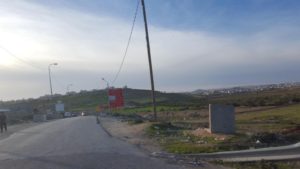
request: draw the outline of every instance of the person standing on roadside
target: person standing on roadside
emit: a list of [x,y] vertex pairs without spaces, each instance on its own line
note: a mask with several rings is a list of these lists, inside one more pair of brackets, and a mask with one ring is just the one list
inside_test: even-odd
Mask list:
[[1,112],[0,115],[0,123],[1,133],[3,133],[3,130],[7,131],[7,129],[6,116],[4,112]]

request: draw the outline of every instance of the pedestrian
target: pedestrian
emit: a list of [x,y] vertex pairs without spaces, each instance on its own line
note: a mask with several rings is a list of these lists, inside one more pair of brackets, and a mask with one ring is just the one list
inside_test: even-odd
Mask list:
[[3,130],[7,131],[7,129],[6,116],[4,112],[1,112],[0,115],[0,123],[1,133],[3,133]]

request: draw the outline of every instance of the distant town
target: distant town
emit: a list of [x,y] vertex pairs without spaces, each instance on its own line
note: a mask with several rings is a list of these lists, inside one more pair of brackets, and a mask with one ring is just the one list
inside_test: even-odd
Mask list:
[[232,87],[228,88],[210,89],[205,90],[203,89],[196,90],[190,93],[195,94],[203,95],[220,94],[227,94],[244,93],[253,92],[270,90],[275,89],[281,89],[293,87],[300,87],[300,82],[292,82],[288,83],[270,84],[259,85],[241,86]]

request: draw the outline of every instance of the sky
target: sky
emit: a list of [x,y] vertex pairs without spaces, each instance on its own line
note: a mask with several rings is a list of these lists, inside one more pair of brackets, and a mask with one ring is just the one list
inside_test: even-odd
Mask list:
[[[156,90],[174,92],[192,91],[198,89],[205,89],[247,85],[292,82],[300,81],[300,30],[300,1],[296,0],[193,0],[145,0],[147,13],[155,84]],[[58,66],[51,66],[51,74],[54,93],[65,94],[69,85],[71,91],[102,89],[106,87],[106,83],[100,79],[104,78],[112,85],[116,87],[126,86],[133,88],[150,89],[150,81],[143,18],[140,4],[132,39],[123,67],[117,80],[111,84],[120,66],[125,50],[138,0],[0,0],[0,100],[6,100],[28,98],[35,98],[50,93],[48,71],[49,64],[58,62]]]

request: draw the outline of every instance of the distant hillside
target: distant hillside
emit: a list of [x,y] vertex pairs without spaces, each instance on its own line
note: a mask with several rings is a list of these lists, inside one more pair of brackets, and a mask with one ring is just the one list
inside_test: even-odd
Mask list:
[[[158,111],[197,110],[207,108],[208,104],[231,104],[235,106],[247,106],[251,107],[264,106],[279,106],[291,104],[300,103],[300,87],[290,86],[292,87],[268,88],[268,90],[260,90],[231,93],[226,92],[222,93],[218,92],[207,95],[186,93],[176,93],[156,92]],[[32,115],[33,109],[37,109],[41,112],[45,112],[50,109],[54,110],[54,104],[61,100],[65,105],[65,110],[74,112],[87,111],[94,112],[98,105],[107,105],[107,90],[94,90],[89,91],[73,92],[66,95],[54,95],[52,99],[49,99],[49,96],[45,96],[35,99],[27,99],[12,101],[0,102],[0,108],[7,108],[11,110],[9,118],[14,119],[31,119]],[[126,109],[121,111],[127,112],[140,111],[151,111],[152,100],[151,97],[151,92],[147,90],[124,88],[124,93]]]
[[[54,95],[52,99],[49,99],[49,96],[43,96],[39,98],[35,99],[30,99],[20,100],[14,101],[0,102],[0,108],[8,108],[15,112],[32,112],[33,109],[36,108],[42,111],[44,111],[50,108],[54,110],[54,104],[58,101],[62,101],[65,105],[67,111],[79,111],[86,110],[95,111],[97,105],[103,105],[107,104],[107,90],[93,90],[91,91],[82,91],[77,93],[73,92],[66,95]],[[199,98],[195,97],[190,94],[174,93],[156,92],[157,105],[162,106],[191,106],[198,103]],[[124,97],[126,106],[135,107],[139,107],[148,106],[152,104],[151,93],[149,90],[133,89],[128,88],[124,88]]]

